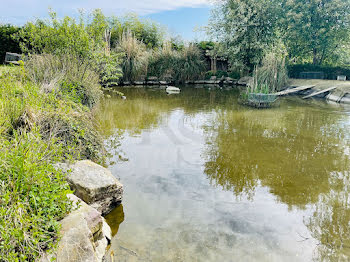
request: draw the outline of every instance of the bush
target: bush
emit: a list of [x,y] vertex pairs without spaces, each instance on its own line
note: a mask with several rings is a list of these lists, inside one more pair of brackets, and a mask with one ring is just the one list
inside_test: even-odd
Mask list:
[[231,71],[233,72],[229,72],[228,75],[229,77],[235,79],[239,79],[241,76],[240,72],[236,71]]
[[347,79],[350,79],[350,67],[339,67],[325,66],[309,64],[298,64],[294,65],[288,65],[288,73],[290,78],[300,78],[302,72],[323,72],[324,74],[324,79],[332,80],[336,80],[338,75],[343,75],[347,76]]
[[209,80],[212,76],[216,76],[216,73],[213,71],[207,71],[205,74],[205,80]]
[[20,53],[21,51],[20,44],[18,40],[14,39],[14,35],[20,30],[20,28],[15,26],[9,25],[0,25],[0,63],[4,62],[6,52]]
[[201,53],[197,47],[193,45],[189,45],[178,51],[171,49],[171,46],[165,45],[163,49],[153,52],[149,59],[148,71],[148,75],[152,76],[156,76],[160,79],[165,78],[171,76],[173,80],[183,83],[188,80],[196,80],[200,78],[205,69],[205,64],[204,59]]
[[227,77],[228,75],[229,74],[225,71],[219,70],[216,72],[216,77],[219,79],[223,77]]
[[85,18],[81,16],[78,24],[73,18],[67,16],[59,20],[54,12],[49,13],[51,18],[49,21],[37,19],[34,23],[29,22],[21,29],[17,35],[17,39],[21,41],[22,51],[27,54],[48,54],[59,57],[66,64],[71,60],[79,62],[79,69],[82,68],[82,75],[84,75],[86,70],[95,71],[98,75],[102,83],[108,83],[111,79],[116,80],[121,76],[120,63],[120,54],[110,51],[111,44],[109,35],[111,28],[107,19],[100,11],[96,10],[92,13],[93,19],[90,23],[86,23]]

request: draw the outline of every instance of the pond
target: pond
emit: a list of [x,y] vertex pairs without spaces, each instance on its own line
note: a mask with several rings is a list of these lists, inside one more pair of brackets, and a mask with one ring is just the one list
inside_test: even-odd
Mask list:
[[104,100],[98,113],[100,124],[110,156],[109,168],[124,186],[123,204],[106,217],[114,235],[107,257],[108,261],[291,261],[348,261],[350,257],[350,131],[350,108],[328,104],[322,101],[305,101],[295,97],[282,98],[279,107],[261,110],[241,106],[238,102],[238,92],[233,89],[183,88],[180,95],[167,95],[164,90],[147,88],[117,88],[128,97],[124,101],[112,93]]

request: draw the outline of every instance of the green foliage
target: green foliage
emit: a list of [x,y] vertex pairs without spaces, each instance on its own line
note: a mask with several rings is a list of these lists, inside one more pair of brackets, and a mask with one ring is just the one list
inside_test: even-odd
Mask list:
[[20,53],[21,51],[19,41],[14,39],[13,35],[15,35],[20,29],[21,28],[11,25],[1,25],[0,23],[0,63],[3,63],[5,58],[5,53],[7,52]]
[[26,73],[30,80],[39,85],[44,92],[53,92],[58,95],[65,95],[70,98],[74,99],[74,102],[80,103],[91,108],[97,103],[102,95],[101,87],[99,83],[99,76],[97,72],[90,67],[90,62],[85,62],[83,63],[79,58],[72,55],[34,55],[25,63]]
[[202,50],[210,50],[214,49],[215,45],[216,44],[212,41],[202,41],[197,44],[198,48],[200,48]]
[[225,71],[219,70],[216,72],[216,77],[219,79],[223,77],[227,77],[228,75],[229,74]]
[[[42,56],[38,56],[27,61],[31,65],[32,73],[22,66],[18,67],[0,67],[0,217],[0,261],[35,261],[42,252],[55,247],[59,234],[59,221],[70,211],[71,205],[65,195],[71,192],[63,174],[54,168],[54,163],[76,159],[90,159],[96,162],[103,163],[103,144],[90,109],[82,104],[86,99],[86,89],[78,82],[69,81],[72,75],[66,73],[65,77],[51,85],[52,89],[43,83],[59,71],[56,67],[60,65],[55,58],[47,60]],[[43,71],[44,66],[50,71]],[[37,67],[36,63],[43,63]]]
[[219,70],[215,72],[213,71],[209,71],[205,73],[205,79],[208,80],[213,76],[216,76],[218,80],[219,79],[223,77],[228,77],[229,75],[229,73],[225,71]]
[[232,78],[233,79],[239,79],[241,76],[240,72],[239,72],[235,70],[233,71],[232,71],[228,73],[228,77]]
[[74,19],[67,16],[60,21],[54,12],[50,13],[50,20],[47,21],[38,19],[35,23],[27,23],[16,37],[21,41],[21,46],[24,53],[35,54],[49,54],[68,59],[79,60],[76,62],[80,63],[85,70],[96,71],[99,75],[102,83],[107,83],[110,79],[117,80],[121,75],[120,65],[121,55],[117,53],[111,53],[110,46],[110,39],[111,25],[106,17],[102,14],[100,10],[93,11],[93,18],[91,22],[87,23],[82,14],[78,22]]
[[145,44],[139,40],[133,35],[131,31],[126,31],[121,37],[118,44],[118,50],[124,54],[123,64],[122,62],[123,80],[125,81],[129,81],[140,80],[138,79],[141,75],[145,75],[147,72],[147,60],[149,53],[146,48]]
[[[286,0],[282,1],[272,0],[262,0],[258,1],[252,0],[245,1],[237,0],[225,0],[219,2],[218,7],[213,11],[209,28],[211,35],[226,45],[225,51],[230,60],[231,66],[240,68],[250,71],[254,68],[276,43],[280,43],[287,49],[289,59],[295,63],[311,63],[315,65],[328,64],[341,64],[350,61],[348,45],[350,33],[350,2],[346,0],[315,0],[311,1],[297,0]],[[347,57],[344,62],[343,56]]]
[[165,30],[159,25],[151,20],[147,19],[143,19],[139,18],[136,14],[128,14],[121,18],[113,17],[111,19],[113,25],[111,32],[111,41],[113,47],[117,46],[119,41],[126,32],[131,32],[131,34],[135,36],[136,39],[144,43],[146,47],[151,49],[153,48],[157,48],[161,47],[164,38]]
[[274,53],[268,53],[264,58],[261,66],[257,66],[254,70],[252,83],[249,83],[247,90],[248,93],[261,93],[266,94],[273,93],[279,90],[287,84],[288,80],[288,75],[285,62],[285,57],[282,55]]
[[280,2],[276,0],[263,0],[259,1],[251,0],[244,1],[238,0],[226,0],[220,2],[217,8],[213,11],[209,29],[211,35],[221,41],[225,46],[225,51],[231,62],[231,66],[243,68],[245,70],[252,71],[255,66],[259,64],[264,55],[264,51],[274,40],[276,36],[276,27],[278,22]]
[[180,82],[184,82],[188,80],[196,80],[201,76],[205,69],[205,65],[203,56],[199,49],[194,45],[190,45],[183,48],[182,50],[178,51],[172,49],[171,46],[167,45],[162,49],[152,53],[149,59],[148,71],[148,75],[156,76],[164,79],[170,77],[174,80]]
[[1,136],[0,151],[0,237],[0,261],[33,261],[45,250],[53,248],[59,235],[59,220],[63,218],[70,210],[71,204],[66,195],[71,192],[62,172],[55,169],[53,163],[62,160],[62,154],[63,148],[53,140],[43,140],[37,132],[28,133],[24,131],[19,133],[15,132],[10,140]]
[[300,78],[300,73],[305,72],[323,72],[324,74],[325,79],[334,80],[336,80],[338,75],[343,75],[347,76],[347,79],[350,79],[350,67],[338,67],[328,66],[324,65],[324,66],[320,65],[308,64],[291,64],[293,65],[288,65],[288,71],[289,77],[294,78]]
[[336,49],[349,40],[350,4],[349,0],[337,0],[333,1],[325,0],[315,0],[311,1],[297,0],[286,0],[284,4],[284,15],[281,20],[283,31],[283,38],[288,50],[290,58],[299,63],[312,63],[315,65],[319,65],[325,62],[337,62]]

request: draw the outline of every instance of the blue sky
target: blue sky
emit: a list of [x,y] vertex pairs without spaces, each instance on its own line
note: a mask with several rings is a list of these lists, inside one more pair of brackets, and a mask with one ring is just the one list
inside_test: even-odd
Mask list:
[[88,12],[96,8],[101,8],[106,15],[120,15],[131,12],[139,14],[140,16],[150,18],[166,26],[171,34],[180,35],[185,40],[205,39],[205,34],[202,32],[193,32],[195,28],[200,28],[206,25],[210,14],[211,5],[209,0],[0,0],[1,11],[0,16],[0,23],[9,23],[19,25],[23,25],[25,22],[34,20],[36,18],[43,18],[47,17],[48,9],[51,8],[61,16],[67,15],[74,16],[78,15],[78,10],[82,9]]

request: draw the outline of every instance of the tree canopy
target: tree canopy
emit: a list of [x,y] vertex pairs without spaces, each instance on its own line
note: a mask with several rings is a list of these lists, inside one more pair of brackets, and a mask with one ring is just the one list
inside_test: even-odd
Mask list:
[[212,14],[209,29],[212,36],[226,45],[227,54],[233,66],[240,66],[252,71],[255,65],[259,64],[265,53],[276,45],[282,47],[287,50],[290,60],[301,63],[312,63],[316,65],[327,63],[335,63],[339,57],[339,50],[347,46],[345,41],[349,39],[350,28],[349,24],[350,10],[350,0],[285,0],[281,1],[273,0],[221,0]]

